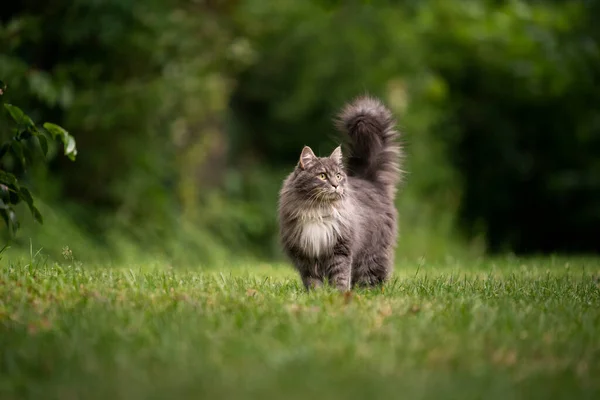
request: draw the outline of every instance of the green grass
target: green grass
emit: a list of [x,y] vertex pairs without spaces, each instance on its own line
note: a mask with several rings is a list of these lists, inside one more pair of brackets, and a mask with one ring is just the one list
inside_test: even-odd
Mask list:
[[591,259],[476,260],[465,264],[451,259],[442,264],[399,265],[394,279],[382,290],[358,291],[347,297],[328,289],[306,295],[292,269],[268,265],[185,271],[154,267],[115,268],[48,265],[3,262],[0,272],[0,399],[151,399],[214,398],[359,399],[370,398],[441,399],[501,399],[598,398],[600,394],[600,261]]

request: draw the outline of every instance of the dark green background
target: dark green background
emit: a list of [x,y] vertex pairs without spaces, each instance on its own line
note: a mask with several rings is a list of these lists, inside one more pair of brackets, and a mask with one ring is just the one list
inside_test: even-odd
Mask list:
[[[400,257],[445,257],[463,252],[584,253],[600,251],[600,32],[594,17],[600,15],[599,1],[576,0],[570,2],[421,0],[417,1],[240,1],[24,0],[5,3],[0,9],[0,79],[9,85],[2,100],[20,105],[36,122],[53,121],[63,126],[76,137],[80,155],[75,163],[53,155],[48,166],[37,165],[24,176],[47,216],[43,227],[26,220],[13,248],[42,248],[53,257],[68,245],[79,258],[120,260],[140,254],[180,263],[245,258],[271,259],[281,256],[277,243],[276,202],[281,180],[294,165],[304,143],[323,156],[337,145],[331,119],[346,100],[366,92],[382,97],[398,116],[407,152],[407,179],[398,201],[402,230]],[[4,113],[0,133],[9,134]],[[4,158],[1,167],[11,170],[10,158]]]

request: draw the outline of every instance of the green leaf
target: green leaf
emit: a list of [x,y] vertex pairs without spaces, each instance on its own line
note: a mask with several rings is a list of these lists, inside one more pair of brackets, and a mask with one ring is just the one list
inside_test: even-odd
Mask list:
[[9,199],[10,197],[9,187],[4,184],[1,184],[0,182],[0,200],[4,201],[5,200]]
[[34,128],[36,127],[29,127],[26,129],[24,129],[19,132],[17,136],[17,140],[21,141],[25,141],[29,139],[33,136],[37,134]]
[[13,236],[16,235],[17,230],[19,229],[20,225],[18,221],[17,216],[13,209],[9,209],[8,212],[9,220],[9,224],[10,230]]
[[8,202],[10,204],[16,205],[17,204],[22,200],[20,196],[19,195],[19,188],[9,187],[9,191]]
[[33,198],[29,190],[25,187],[21,187],[18,191],[19,196],[29,205],[33,205]]
[[29,116],[26,115],[19,107],[9,104],[4,104],[4,106],[8,111],[12,118],[16,123],[20,125],[24,125],[30,127],[35,125]]
[[19,228],[19,224],[16,215],[16,213],[10,208],[6,209],[0,209],[0,215],[4,220],[8,228],[10,234],[13,236],[15,235],[18,228]]
[[9,208],[4,208],[0,209],[0,217],[1,215],[4,221],[8,228],[9,225],[10,227],[9,217],[9,213],[8,215]]
[[0,146],[0,159],[7,153],[10,147],[10,143],[5,143]]
[[60,138],[63,143],[64,147],[64,154],[74,161],[77,154],[76,143],[74,138],[63,128],[57,125],[52,123],[47,122],[43,124],[44,128],[49,131],[54,138]]
[[56,139],[57,137],[60,138],[63,143],[66,143],[68,138],[69,134],[65,129],[57,125],[52,123],[47,122],[43,124],[43,126],[48,132],[50,132],[53,138]]
[[46,137],[42,134],[41,133],[38,137],[38,140],[44,156],[46,156],[48,152],[48,143]]
[[18,188],[19,187],[17,178],[12,174],[7,172],[3,171],[0,170],[0,182],[7,184],[13,185]]
[[25,163],[25,160],[23,150],[21,143],[17,142],[18,141],[13,141],[11,144],[11,148],[13,152],[15,155],[23,165],[24,167]]
[[[39,136],[41,133],[36,125],[34,125],[27,128],[27,134],[29,134],[31,136]],[[25,133],[20,134],[23,135],[25,135]]]
[[43,224],[43,218],[40,212],[37,208],[38,207],[33,206],[32,210],[33,216],[36,221],[41,224]]
[[69,135],[67,144],[65,146],[65,155],[66,155],[73,161],[74,161],[77,154],[76,144],[75,140],[71,135],[70,137]]
[[18,193],[22,200],[26,202],[35,220],[42,224],[43,220],[41,214],[37,208],[35,207],[33,198],[30,192],[27,188],[23,187],[21,187]]

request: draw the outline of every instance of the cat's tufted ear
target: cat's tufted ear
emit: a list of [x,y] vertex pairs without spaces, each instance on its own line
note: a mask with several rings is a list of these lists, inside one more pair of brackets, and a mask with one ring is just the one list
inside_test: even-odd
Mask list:
[[305,146],[302,151],[299,162],[299,165],[301,169],[306,169],[311,163],[315,161],[317,157],[315,155],[310,147],[306,146]]
[[340,165],[342,165],[342,153],[341,146],[337,146],[331,154],[330,157],[332,159]]

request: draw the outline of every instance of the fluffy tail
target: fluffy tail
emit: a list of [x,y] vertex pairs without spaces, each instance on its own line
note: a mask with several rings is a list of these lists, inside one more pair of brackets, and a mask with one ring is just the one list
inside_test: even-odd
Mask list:
[[363,96],[346,105],[338,117],[336,124],[339,130],[347,135],[347,142],[349,153],[347,161],[347,169],[349,175],[370,181],[380,187],[392,198],[395,194],[397,185],[402,177],[401,162],[403,155],[402,149],[397,141],[400,133],[395,128],[396,122],[390,110],[377,99],[367,96]]

